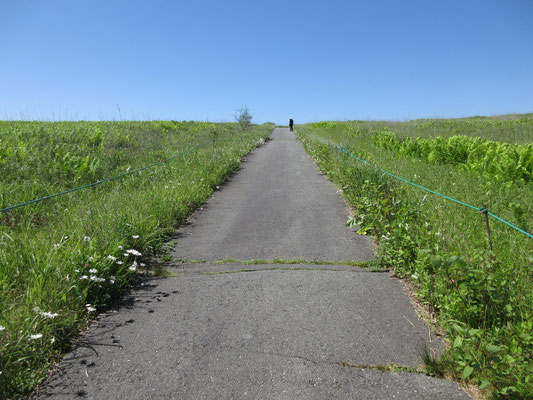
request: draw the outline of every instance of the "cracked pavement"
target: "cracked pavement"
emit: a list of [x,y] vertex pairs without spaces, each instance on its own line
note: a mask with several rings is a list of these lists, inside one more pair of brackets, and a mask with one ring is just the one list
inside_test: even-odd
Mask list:
[[469,399],[466,393],[455,383],[412,372],[383,372],[371,366],[394,364],[413,367],[421,365],[420,353],[427,347],[438,353],[442,350],[442,343],[416,315],[401,282],[384,273],[343,265],[244,265],[237,263],[218,265],[213,261],[229,258],[246,259],[300,258],[310,260],[368,260],[372,258],[373,246],[369,238],[358,235],[344,225],[348,214],[337,191],[316,168],[292,133],[285,129],[275,129],[270,142],[250,155],[239,172],[210,199],[178,236],[173,256],[182,259],[207,259],[205,263],[171,263],[168,267],[177,276],[164,279],[147,279],[140,283],[97,320],[35,397],[67,399],[330,399]]

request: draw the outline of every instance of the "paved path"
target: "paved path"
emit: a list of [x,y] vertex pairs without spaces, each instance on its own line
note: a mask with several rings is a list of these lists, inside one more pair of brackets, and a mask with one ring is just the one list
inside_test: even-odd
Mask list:
[[[421,364],[419,353],[428,345],[439,351],[442,345],[437,338],[429,336],[427,326],[417,318],[400,282],[383,273],[346,266],[304,265],[267,265],[217,264],[213,261],[229,258],[241,260],[278,258],[315,260],[369,260],[373,253],[372,242],[344,226],[347,216],[345,205],[333,186],[320,174],[289,129],[275,129],[270,142],[250,155],[239,172],[211,198],[179,235],[173,256],[190,261],[170,266],[179,275],[173,278],[149,280],[135,288],[93,326],[74,351],[65,357],[57,372],[42,388],[40,398],[79,399],[331,399],[469,399],[456,384],[415,373],[382,372],[375,367],[391,364],[414,367]],[[197,259],[205,259],[206,263],[191,263]]]

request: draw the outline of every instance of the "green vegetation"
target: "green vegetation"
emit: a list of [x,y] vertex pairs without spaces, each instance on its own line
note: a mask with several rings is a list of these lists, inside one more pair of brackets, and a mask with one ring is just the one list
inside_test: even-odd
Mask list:
[[337,261],[325,260],[319,260],[289,259],[280,258],[278,259],[257,259],[247,260],[227,259],[216,261],[215,260],[215,264],[231,264],[254,265],[286,264],[287,265],[297,264],[318,265],[342,265],[362,267],[370,267],[374,265],[374,261],[364,261],[342,260]]
[[397,152],[399,155],[414,158],[418,158],[433,164],[449,164],[459,166],[463,170],[480,173],[489,179],[511,185],[522,185],[533,180],[533,144],[523,145],[496,142],[478,138],[463,136],[453,136],[445,138],[439,136],[433,139],[421,139],[417,137],[406,137],[402,138],[394,132],[385,129],[373,132],[374,144],[379,147]]
[[[164,160],[199,145],[204,145],[194,151],[151,168],[100,185],[5,212],[0,214],[0,398],[13,397],[26,393],[44,378],[50,363],[69,347],[70,343],[92,314],[103,308],[146,268],[145,257],[158,253],[174,228],[185,220],[239,164],[241,157],[266,140],[272,129],[272,125],[252,126],[250,130],[241,131],[236,124],[218,124],[166,121],[140,122],[0,122],[0,208],[24,202],[87,184]],[[169,272],[162,269],[154,272],[164,276]]]
[[[379,242],[379,263],[394,269],[397,275],[412,281],[421,301],[436,311],[438,322],[446,332],[450,347],[439,362],[433,361],[430,369],[479,386],[489,397],[522,399],[533,398],[533,292],[533,239],[492,218],[490,224],[494,249],[489,250],[484,214],[402,182],[348,156],[333,145],[328,146],[315,138],[337,144],[356,156],[417,184],[478,207],[487,205],[489,211],[531,233],[533,229],[533,187],[530,164],[511,154],[531,151],[531,145],[518,145],[533,142],[533,119],[528,116],[519,116],[513,119],[478,118],[454,120],[418,121],[402,123],[366,122],[325,122],[299,128],[297,133],[310,155],[330,178],[342,188],[343,195],[356,210],[356,215],[348,222],[360,226],[359,233],[373,235]],[[490,154],[481,165],[469,166],[470,150],[466,150],[466,160],[453,154],[464,154],[464,144],[479,146],[477,160],[484,160],[486,150]],[[492,158],[504,161],[504,167],[494,164]],[[506,141],[509,145],[491,144],[497,141]],[[416,151],[407,151],[414,142]],[[474,138],[481,132],[486,133],[479,139]],[[416,152],[427,145],[428,151]],[[435,150],[439,156],[428,156]]]
[[261,270],[255,269],[247,269],[231,270],[211,272],[200,272],[200,274],[205,275],[214,275],[227,274],[240,273],[250,272],[273,271],[303,271],[301,270],[308,271],[323,271],[334,272],[339,271],[334,269],[316,268],[294,267],[272,267],[265,269]]
[[356,128],[359,132],[366,133],[386,129],[394,132],[401,137],[416,137],[430,139],[438,136],[445,138],[458,135],[485,139],[499,142],[517,144],[528,144],[532,142],[533,130],[533,113],[529,114],[522,114],[506,115],[495,117],[475,117],[455,119],[423,119],[404,122],[376,121],[348,121],[348,123],[328,121],[312,124],[317,127],[345,129],[350,130]]

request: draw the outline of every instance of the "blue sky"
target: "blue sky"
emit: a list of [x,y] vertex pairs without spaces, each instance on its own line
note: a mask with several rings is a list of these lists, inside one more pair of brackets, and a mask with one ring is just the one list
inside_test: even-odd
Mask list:
[[257,122],[285,123],[292,116],[296,123],[337,119],[405,119],[533,112],[533,0],[398,1],[394,0],[340,1],[228,1],[42,0],[0,0],[0,119],[162,119],[230,121],[237,108],[247,104]]

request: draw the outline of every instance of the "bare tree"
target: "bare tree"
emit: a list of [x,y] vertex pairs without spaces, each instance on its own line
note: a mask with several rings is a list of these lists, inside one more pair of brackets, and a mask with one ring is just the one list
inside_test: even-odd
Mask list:
[[251,128],[252,122],[252,116],[249,111],[249,110],[246,105],[245,106],[238,109],[236,114],[233,115],[235,119],[239,124],[243,130],[248,130]]

